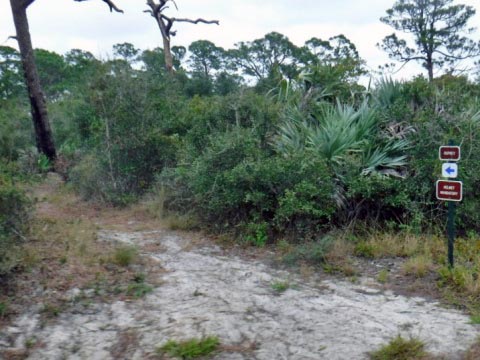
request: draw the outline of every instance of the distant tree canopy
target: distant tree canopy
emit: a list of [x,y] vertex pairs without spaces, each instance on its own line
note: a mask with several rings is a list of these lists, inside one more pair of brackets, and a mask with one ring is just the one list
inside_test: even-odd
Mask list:
[[387,10],[387,15],[379,20],[402,33],[410,34],[414,40],[413,44],[409,44],[408,40],[402,39],[395,33],[385,37],[379,46],[388,53],[392,59],[405,63],[412,61],[420,62],[427,71],[429,80],[433,79],[435,68],[442,68],[448,65],[453,66],[462,60],[475,57],[480,55],[480,43],[473,40],[467,36],[473,29],[468,27],[468,22],[476,11],[472,6],[460,5],[452,5],[453,0],[397,0],[392,8]]

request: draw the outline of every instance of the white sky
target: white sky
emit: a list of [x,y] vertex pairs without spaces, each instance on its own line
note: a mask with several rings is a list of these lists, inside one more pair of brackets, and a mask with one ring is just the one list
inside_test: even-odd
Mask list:
[[[239,41],[250,41],[262,37],[269,32],[276,31],[285,35],[298,46],[313,37],[325,39],[342,33],[354,43],[369,67],[375,69],[389,60],[384,52],[376,48],[376,44],[394,30],[380,22],[379,18],[385,15],[385,11],[393,5],[394,0],[197,0],[176,0],[179,10],[171,8],[167,14],[176,17],[202,18],[220,20],[220,26],[212,25],[174,24],[178,35],[172,39],[172,45],[188,46],[194,40],[207,39],[224,48],[230,48]],[[33,46],[63,53],[73,48],[78,48],[90,51],[97,57],[106,58],[110,56],[112,45],[118,43],[129,42],[142,49],[153,48],[162,45],[161,37],[155,21],[150,15],[142,12],[146,9],[145,0],[116,0],[116,5],[124,10],[124,14],[110,13],[106,4],[100,0],[92,0],[79,3],[72,0],[37,0],[28,10]],[[8,0],[0,0],[0,45],[16,46],[15,41],[6,39],[15,33]],[[474,6],[477,10],[477,14],[468,25],[480,28],[480,0],[459,0],[455,2]],[[396,77],[403,78],[422,72],[421,68],[413,65],[405,67]],[[472,35],[475,39],[480,39],[480,29]]]

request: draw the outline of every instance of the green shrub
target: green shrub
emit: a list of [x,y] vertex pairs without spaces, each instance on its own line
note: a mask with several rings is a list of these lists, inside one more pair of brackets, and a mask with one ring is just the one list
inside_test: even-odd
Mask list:
[[21,243],[25,238],[25,233],[28,227],[28,223],[30,218],[31,202],[26,196],[24,192],[14,185],[12,177],[7,173],[0,173],[0,275],[5,274],[17,265],[19,260],[19,247]]
[[321,160],[301,154],[297,156],[287,157],[274,155],[266,156],[264,151],[259,150],[260,141],[252,130],[239,128],[235,128],[230,131],[211,138],[203,153],[190,163],[165,172],[158,178],[161,185],[166,187],[168,196],[166,203],[167,208],[183,212],[194,211],[203,222],[219,227],[240,225],[252,242],[264,243],[270,232],[290,232],[306,237],[312,237],[325,226],[329,224],[332,215],[336,209],[333,199],[333,186],[329,170]]
[[246,241],[258,247],[263,247],[266,245],[268,238],[268,224],[264,222],[258,224],[256,223],[249,223],[247,226],[246,233],[245,237]]

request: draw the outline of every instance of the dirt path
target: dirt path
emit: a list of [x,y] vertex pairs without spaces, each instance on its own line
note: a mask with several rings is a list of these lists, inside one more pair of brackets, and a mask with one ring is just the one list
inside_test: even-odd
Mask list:
[[[180,340],[212,335],[218,336],[224,350],[216,355],[214,359],[367,359],[368,353],[397,335],[414,336],[423,340],[431,353],[444,355],[446,359],[455,359],[474,342],[479,333],[479,328],[469,324],[469,317],[420,298],[408,298],[381,291],[364,278],[361,285],[338,281],[317,279],[306,283],[294,274],[275,270],[262,263],[227,255],[214,245],[195,245],[186,237],[165,230],[142,232],[120,232],[99,230],[99,240],[134,244],[143,250],[143,255],[155,259],[166,271],[158,275],[162,283],[143,299],[108,303],[91,303],[60,314],[53,322],[44,323],[35,311],[20,316],[0,334],[0,348],[12,342],[21,349],[34,336],[41,345],[32,350],[28,359],[141,359],[154,358],[155,349],[170,339]],[[271,285],[282,282],[288,285],[288,289],[280,294]],[[78,289],[70,293],[78,297]]]

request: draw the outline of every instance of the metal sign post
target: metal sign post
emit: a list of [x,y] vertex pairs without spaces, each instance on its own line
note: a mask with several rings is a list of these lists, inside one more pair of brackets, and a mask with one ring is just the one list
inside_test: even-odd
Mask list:
[[[456,202],[462,201],[463,195],[463,184],[461,181],[441,180],[436,181],[436,195],[438,200],[448,201],[447,235],[448,239],[448,261],[450,269],[454,267],[454,245],[456,229],[455,228],[455,218]],[[447,162],[442,164],[442,177],[448,179],[458,177],[458,166],[456,162],[461,159],[461,151],[459,146],[454,146],[453,140],[449,140],[449,146],[441,146],[439,149],[439,159]]]
[[447,232],[448,242],[448,259],[449,267],[452,268],[454,267],[454,244],[456,232],[455,225],[455,215],[456,205],[453,201],[449,201],[448,206]]

